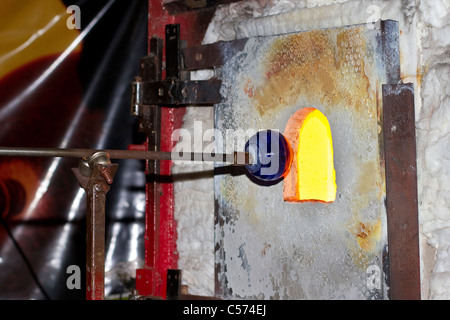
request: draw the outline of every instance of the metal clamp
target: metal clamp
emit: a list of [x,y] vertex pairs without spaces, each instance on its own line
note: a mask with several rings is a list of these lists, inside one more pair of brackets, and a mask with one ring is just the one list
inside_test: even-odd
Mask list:
[[86,254],[86,300],[104,300],[105,248],[105,211],[106,195],[109,190],[116,172],[118,168],[118,164],[111,164],[109,154],[103,151],[97,151],[88,158],[81,158],[78,168],[71,168],[78,180],[81,187],[86,191],[87,197]]

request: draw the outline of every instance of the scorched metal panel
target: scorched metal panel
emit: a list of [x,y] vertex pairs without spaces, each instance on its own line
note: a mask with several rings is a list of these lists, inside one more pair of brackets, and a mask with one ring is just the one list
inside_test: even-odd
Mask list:
[[290,116],[303,107],[313,107],[321,111],[328,119],[332,132],[337,190],[336,200],[331,203],[289,203],[283,201],[283,182],[261,184],[238,169],[230,174],[220,174],[228,170],[216,165],[215,186],[215,239],[216,295],[226,298],[290,299],[387,299],[387,282],[385,270],[387,243],[382,125],[382,84],[399,82],[398,22],[382,21],[376,24],[368,24],[274,36],[250,38],[242,51],[226,62],[221,70],[223,103],[215,106],[215,125],[221,135],[216,136],[216,146],[219,151],[243,150],[245,142],[256,131],[264,129],[278,130],[282,133]]

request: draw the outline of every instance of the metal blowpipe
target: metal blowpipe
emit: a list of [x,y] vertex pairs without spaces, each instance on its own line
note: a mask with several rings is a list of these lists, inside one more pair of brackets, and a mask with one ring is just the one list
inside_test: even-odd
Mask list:
[[172,160],[195,161],[212,161],[217,162],[230,163],[235,166],[243,166],[252,164],[252,160],[248,152],[219,153],[206,153],[184,152],[151,151],[129,150],[75,149],[53,148],[38,148],[16,147],[0,147],[0,156],[35,157],[55,157],[78,158],[87,158],[98,151],[102,151],[109,154],[110,159],[129,159],[152,160]]

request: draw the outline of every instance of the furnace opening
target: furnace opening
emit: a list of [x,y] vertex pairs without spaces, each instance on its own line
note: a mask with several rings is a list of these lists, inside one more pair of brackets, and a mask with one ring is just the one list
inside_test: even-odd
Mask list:
[[333,145],[331,131],[327,118],[318,110],[314,108],[303,108],[295,113],[288,121],[285,130],[284,135],[291,145],[294,157],[289,174],[285,177],[283,195],[284,200],[288,202],[304,202],[308,201],[333,202],[336,197],[336,183],[333,154]]

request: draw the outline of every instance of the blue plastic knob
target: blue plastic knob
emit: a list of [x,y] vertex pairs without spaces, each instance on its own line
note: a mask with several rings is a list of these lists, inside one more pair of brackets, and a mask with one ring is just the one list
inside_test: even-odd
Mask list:
[[293,152],[289,143],[283,135],[276,131],[268,130],[264,130],[258,132],[247,141],[245,147],[245,152],[248,152],[253,159],[253,163],[249,165],[246,165],[246,168],[251,175],[263,181],[276,181],[286,176],[289,172],[293,157]]

